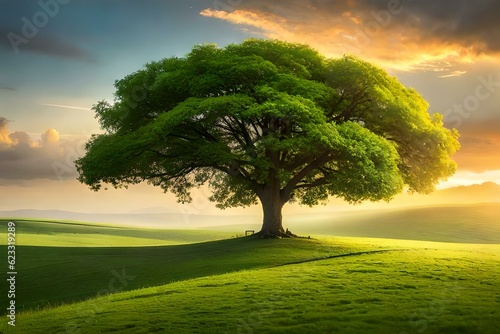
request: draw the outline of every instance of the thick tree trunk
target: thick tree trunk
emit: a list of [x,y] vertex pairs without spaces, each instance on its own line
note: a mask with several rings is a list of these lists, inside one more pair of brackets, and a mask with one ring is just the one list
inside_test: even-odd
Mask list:
[[258,233],[261,237],[268,238],[279,237],[286,236],[282,223],[282,210],[284,203],[281,197],[281,193],[279,185],[277,182],[273,182],[264,188],[262,194],[258,197],[260,198],[263,210],[263,223],[261,231]]
[[276,237],[281,236],[285,234],[282,224],[282,206],[281,200],[273,199],[272,199],[262,201],[263,213],[263,223],[262,228],[259,234],[265,237]]

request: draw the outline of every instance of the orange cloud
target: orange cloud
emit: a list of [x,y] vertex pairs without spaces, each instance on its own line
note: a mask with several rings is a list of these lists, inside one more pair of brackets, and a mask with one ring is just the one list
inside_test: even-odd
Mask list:
[[8,122],[9,122],[6,118],[2,117],[0,117],[0,149],[8,147],[14,144],[15,143],[14,139],[10,136],[10,132],[8,129]]
[[[479,26],[484,23],[461,7],[475,6],[474,9],[487,13],[497,7],[494,3],[488,0],[488,4],[482,8],[476,4],[451,3],[434,5],[395,0],[368,0],[325,2],[311,0],[301,1],[295,0],[279,3],[271,3],[260,0],[248,0],[238,9],[231,12],[209,9],[202,10],[201,15],[218,19],[242,26],[247,31],[269,38],[309,44],[328,56],[337,57],[347,53],[356,55],[377,63],[387,68],[410,71],[427,71],[442,72],[442,77],[463,75],[460,64],[469,63],[488,54],[500,52],[500,43],[495,42],[494,29],[484,32],[475,28],[467,31],[467,25],[460,20],[475,20]],[[489,17],[485,19],[492,24],[499,20]]]
[[60,136],[58,132],[54,129],[49,129],[41,136],[43,144],[44,143],[52,144],[56,144],[59,142]]

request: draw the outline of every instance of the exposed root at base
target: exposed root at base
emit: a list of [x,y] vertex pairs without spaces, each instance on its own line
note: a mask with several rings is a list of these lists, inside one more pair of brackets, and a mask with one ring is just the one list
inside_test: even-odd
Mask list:
[[254,235],[262,239],[274,239],[279,238],[277,239],[286,238],[296,238],[311,239],[310,236],[306,237],[302,236],[299,236],[293,233],[287,228],[285,232],[281,232],[281,231],[275,234],[269,233],[265,233],[261,231],[255,234]]

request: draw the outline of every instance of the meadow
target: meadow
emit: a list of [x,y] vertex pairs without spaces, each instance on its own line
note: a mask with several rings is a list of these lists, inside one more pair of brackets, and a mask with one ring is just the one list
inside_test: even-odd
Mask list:
[[[497,333],[500,320],[500,244],[460,243],[357,237],[315,237],[308,239],[261,240],[254,237],[237,237],[233,234],[219,231],[135,229],[85,223],[38,221],[17,221],[17,256],[16,327],[7,326],[6,316],[0,324],[1,333],[297,333]],[[8,291],[4,281],[0,285],[1,291]],[[0,221],[3,229],[7,221]]]

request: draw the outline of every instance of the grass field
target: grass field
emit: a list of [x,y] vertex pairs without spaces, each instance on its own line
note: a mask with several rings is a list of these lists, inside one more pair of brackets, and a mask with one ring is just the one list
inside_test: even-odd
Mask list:
[[[197,231],[139,230],[80,224],[27,221],[18,223],[16,302],[18,310],[15,328],[7,325],[6,317],[0,324],[0,331],[6,333],[293,333],[497,333],[500,320],[500,245],[445,243],[400,240],[338,237],[313,239],[261,240],[250,237],[218,240],[229,235],[217,232]],[[122,243],[136,240],[135,246],[124,247]],[[46,246],[32,246],[43,239]],[[2,280],[1,291],[8,291]],[[82,241],[77,244],[78,235],[83,235]]]
[[[73,247],[97,247],[120,246],[150,246],[184,244],[229,238],[232,234],[227,232],[192,230],[184,230],[136,228],[128,228],[114,225],[94,224],[77,222],[61,221],[15,220],[17,227],[18,236],[16,242],[18,245],[27,246],[50,246]],[[0,219],[0,223],[4,225],[10,220]],[[6,238],[0,240],[0,244],[6,244]]]
[[[67,231],[58,224],[31,222],[17,222],[18,245],[17,250],[17,270],[21,273],[17,278],[18,285],[23,287],[17,293],[19,309],[42,307],[83,299],[95,296],[102,290],[113,290],[108,287],[110,280],[123,271],[138,278],[120,287],[119,291],[134,289],[202,276],[218,274],[244,269],[273,266],[303,259],[328,255],[333,247],[326,245],[319,247],[312,247],[308,244],[300,246],[294,243],[275,243],[265,240],[256,244],[247,239],[229,239],[210,242],[198,242],[202,239],[220,237],[220,233],[210,234],[204,231],[177,231],[161,230],[167,240],[172,240],[171,232],[178,239],[186,240],[192,238],[192,244],[170,246],[126,247],[119,244],[123,234],[139,231],[138,235],[143,236],[143,231],[137,230],[129,231],[123,227],[112,230],[120,235],[107,235],[108,244],[115,247],[93,247],[87,242],[84,247],[60,247],[77,236],[68,236]],[[28,240],[45,239],[46,234],[54,235],[56,247],[23,245],[23,233],[30,230],[38,232],[27,238]],[[70,224],[67,228],[85,230],[85,225],[81,224],[74,226]],[[90,225],[88,230],[93,231],[96,226]],[[83,234],[83,239],[88,241],[87,234]],[[344,252],[352,252],[347,246]],[[2,281],[0,285],[4,291],[3,287],[6,283]],[[55,232],[54,228],[58,229],[62,233]],[[150,239],[139,238],[143,241]]]

